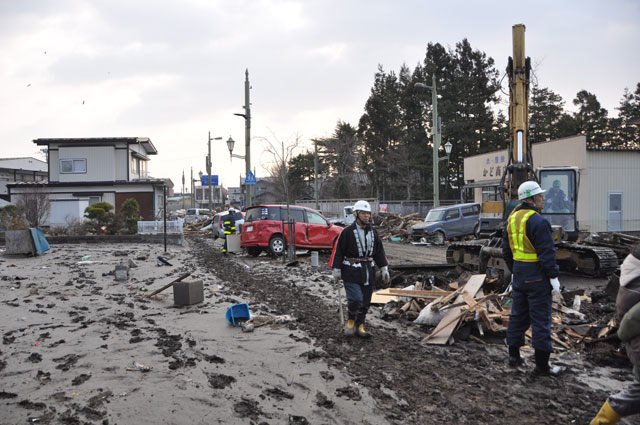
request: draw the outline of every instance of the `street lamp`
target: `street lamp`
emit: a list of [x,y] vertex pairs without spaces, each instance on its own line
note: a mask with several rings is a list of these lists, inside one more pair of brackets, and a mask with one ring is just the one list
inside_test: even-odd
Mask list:
[[441,141],[441,134],[437,110],[437,93],[436,78],[435,73],[432,76],[432,85],[430,86],[420,82],[415,83],[415,87],[432,90],[432,102],[433,106],[432,121],[433,147],[433,199],[434,207],[438,207],[440,205],[439,198],[439,171],[438,166],[439,162],[438,155],[438,151]]
[[212,216],[213,214],[213,209],[212,204],[213,200],[212,195],[211,172],[212,165],[211,158],[211,140],[222,140],[222,137],[216,137],[212,138],[209,131],[208,136],[208,155],[206,159],[206,165],[208,177],[209,201],[209,210]]

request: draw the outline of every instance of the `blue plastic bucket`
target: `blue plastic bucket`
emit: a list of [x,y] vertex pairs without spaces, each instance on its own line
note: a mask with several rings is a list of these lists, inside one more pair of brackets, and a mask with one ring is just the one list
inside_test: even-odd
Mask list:
[[246,320],[250,319],[250,313],[249,308],[247,303],[242,303],[240,304],[235,304],[230,306],[226,311],[226,319],[229,324],[236,327],[236,320]]

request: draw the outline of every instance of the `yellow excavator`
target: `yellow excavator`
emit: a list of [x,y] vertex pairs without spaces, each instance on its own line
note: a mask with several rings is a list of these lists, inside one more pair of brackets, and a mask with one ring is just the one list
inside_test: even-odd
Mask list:
[[490,238],[450,244],[447,250],[447,262],[452,263],[459,263],[471,269],[484,273],[491,269],[504,272],[505,279],[509,280],[509,272],[502,259],[502,233],[506,219],[518,203],[517,191],[520,184],[530,180],[537,181],[544,190],[564,188],[558,202],[548,202],[541,214],[551,223],[556,244],[558,265],[564,271],[593,276],[604,276],[616,270],[618,266],[618,259],[615,253],[609,248],[590,246],[575,242],[579,232],[576,216],[578,198],[579,170],[576,166],[538,168],[534,171],[529,130],[529,86],[531,67],[530,58],[525,56],[525,25],[517,24],[512,27],[513,47],[513,56],[509,58],[507,68],[510,101],[509,110],[510,138],[507,142],[508,152],[508,164],[501,180],[499,191],[502,201],[485,201],[482,205],[479,234],[486,233],[488,226],[492,232]]

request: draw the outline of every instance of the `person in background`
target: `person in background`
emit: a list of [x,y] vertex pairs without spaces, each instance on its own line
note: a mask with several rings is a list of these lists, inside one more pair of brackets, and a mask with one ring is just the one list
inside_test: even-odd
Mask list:
[[536,181],[528,181],[521,184],[518,189],[518,198],[521,202],[508,217],[504,233],[503,248],[503,258],[512,274],[513,302],[507,332],[507,344],[509,348],[509,366],[516,367],[525,363],[520,355],[520,347],[524,345],[526,331],[531,325],[532,331],[532,345],[535,350],[535,375],[557,375],[562,370],[549,368],[549,356],[553,350],[551,336],[552,306],[552,292],[560,292],[560,284],[558,279],[559,269],[556,263],[556,253],[550,224],[540,213],[545,204],[544,192]]
[[381,268],[382,279],[386,284],[390,283],[388,264],[382,242],[377,232],[370,224],[371,216],[371,208],[368,202],[361,200],[354,205],[355,222],[343,229],[334,247],[329,264],[333,271],[335,281],[343,280],[347,299],[348,320],[344,330],[345,335],[349,336],[356,335],[362,338],[369,338],[370,334],[364,328],[366,316],[369,308],[375,280],[374,264]]
[[229,235],[236,233],[235,218],[235,211],[233,208],[229,208],[227,215],[223,216],[223,225],[225,237],[223,248],[223,254],[226,255],[227,253],[227,246],[228,242],[227,239]]
[[569,203],[568,198],[564,191],[561,189],[561,185],[560,181],[556,179],[553,182],[552,188],[547,192],[545,196],[545,200],[546,208],[551,210],[551,212],[569,212]]
[[594,419],[589,424],[594,425],[605,425],[617,423],[622,417],[640,413],[640,317],[638,317],[638,306],[640,302],[640,244],[637,244],[632,251],[625,259],[621,267],[620,286],[616,301],[616,321],[621,325],[618,334],[626,345],[627,354],[633,366],[633,381],[629,386],[619,393],[609,396]]

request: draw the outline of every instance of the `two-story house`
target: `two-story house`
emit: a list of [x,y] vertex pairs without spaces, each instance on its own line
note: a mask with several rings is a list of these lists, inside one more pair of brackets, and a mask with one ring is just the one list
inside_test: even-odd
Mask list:
[[33,140],[36,144],[47,148],[48,156],[48,184],[26,183],[8,184],[9,194],[12,199],[36,190],[48,193],[51,209],[48,224],[52,226],[65,224],[71,220],[81,218],[87,206],[97,202],[107,202],[114,206],[117,213],[125,201],[130,198],[136,199],[140,207],[140,213],[144,220],[152,220],[162,212],[163,205],[164,189],[170,189],[174,186],[170,179],[153,178],[148,175],[150,155],[156,155],[157,151],[149,138],[137,137],[116,137],[112,138],[49,138]]
[[7,185],[15,182],[46,181],[47,177],[47,163],[32,157],[22,157],[18,158],[0,158],[0,200],[9,201],[9,197]]

